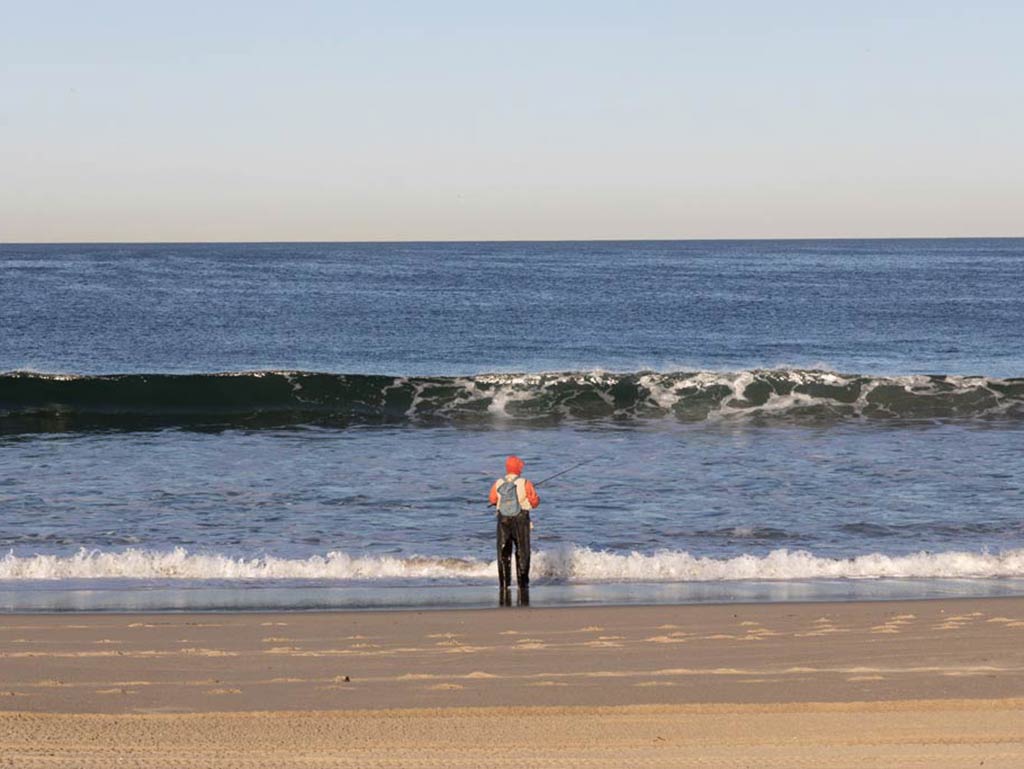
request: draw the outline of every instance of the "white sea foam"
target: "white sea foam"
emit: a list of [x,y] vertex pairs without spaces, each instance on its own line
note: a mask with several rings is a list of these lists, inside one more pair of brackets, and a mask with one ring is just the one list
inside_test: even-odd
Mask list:
[[[728,558],[698,557],[682,551],[615,553],[572,546],[534,554],[533,577],[575,583],[602,582],[699,582],[733,580],[789,580],[915,578],[989,578],[1024,577],[1024,548],[995,553],[955,551],[894,556],[873,553],[843,559],[821,557],[805,551],[776,550],[764,555],[744,555]],[[403,579],[488,579],[497,571],[494,562],[468,558],[353,556],[340,551],[299,559],[264,556],[244,559],[216,553],[194,553],[178,548],[168,551],[133,549],[111,552],[83,549],[71,556],[40,555],[17,556],[10,552],[0,560],[0,580],[130,579],[149,580],[264,580],[287,579],[373,581]]]

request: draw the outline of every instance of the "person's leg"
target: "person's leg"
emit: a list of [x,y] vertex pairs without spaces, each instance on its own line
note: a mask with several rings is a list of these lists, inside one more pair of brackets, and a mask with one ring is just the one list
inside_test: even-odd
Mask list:
[[[519,587],[517,591],[517,606],[530,606],[530,591],[528,586],[524,585]],[[509,605],[511,605],[511,593],[509,596]]]
[[530,541],[530,516],[525,513],[520,515],[515,519],[516,529],[516,561],[517,581],[520,590],[528,589],[529,581],[531,546]]
[[511,576],[512,532],[505,519],[499,516],[497,520],[497,559],[499,579],[499,586],[502,591],[508,590]]

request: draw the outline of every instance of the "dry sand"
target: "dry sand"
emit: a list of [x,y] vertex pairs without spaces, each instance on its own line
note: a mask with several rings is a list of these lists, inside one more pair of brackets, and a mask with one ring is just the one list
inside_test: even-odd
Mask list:
[[0,617],[0,766],[211,766],[483,766],[1024,767],[1024,598],[945,601],[304,614],[10,615]]

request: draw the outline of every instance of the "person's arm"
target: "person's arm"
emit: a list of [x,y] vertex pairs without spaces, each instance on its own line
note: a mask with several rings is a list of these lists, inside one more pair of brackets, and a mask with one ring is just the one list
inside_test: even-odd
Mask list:
[[526,496],[532,508],[538,507],[540,503],[540,499],[532,482],[526,479],[525,486],[525,490]]
[[494,506],[498,505],[498,492],[497,494],[498,483],[499,482],[495,481],[491,488],[489,495],[489,505]]

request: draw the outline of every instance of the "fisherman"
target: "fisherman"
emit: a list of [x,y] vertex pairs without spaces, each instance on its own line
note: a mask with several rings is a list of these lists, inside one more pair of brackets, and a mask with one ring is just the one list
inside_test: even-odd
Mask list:
[[516,569],[519,603],[526,606],[529,602],[530,536],[531,527],[530,512],[541,503],[533,483],[521,476],[525,464],[518,456],[508,456],[505,464],[506,474],[494,482],[489,493],[489,504],[496,507],[497,525],[497,556],[501,605],[510,605],[511,555],[514,544],[516,553]]

